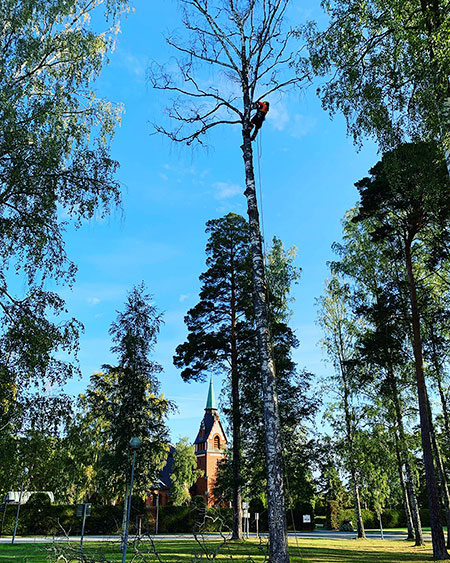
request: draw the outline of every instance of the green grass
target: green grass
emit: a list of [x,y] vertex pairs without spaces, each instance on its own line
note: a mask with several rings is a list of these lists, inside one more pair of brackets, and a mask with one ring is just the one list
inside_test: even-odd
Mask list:
[[[300,538],[297,543],[295,539],[290,540],[291,563],[414,563],[431,561],[432,557],[431,544],[418,548],[412,546],[412,542],[401,541],[363,540],[349,540],[318,538]],[[13,546],[0,544],[0,563],[49,563],[47,545],[41,544],[17,544]],[[201,550],[194,541],[184,540],[156,541],[158,553],[164,563],[186,563],[191,561],[194,553],[200,554]],[[258,544],[254,539],[241,543],[229,542],[227,546],[220,551],[217,562],[223,563],[233,556],[232,561],[236,563],[248,563],[250,555],[255,563],[263,563],[265,554],[258,548]],[[103,553],[107,560],[119,563],[122,561],[118,543],[96,542],[85,543],[85,554]],[[207,541],[206,548],[210,554],[220,543],[216,540]],[[149,554],[148,561],[156,561],[150,554],[150,546],[147,542],[141,549]],[[130,546],[127,561],[131,561],[133,550]],[[75,549],[78,544],[72,544]]]

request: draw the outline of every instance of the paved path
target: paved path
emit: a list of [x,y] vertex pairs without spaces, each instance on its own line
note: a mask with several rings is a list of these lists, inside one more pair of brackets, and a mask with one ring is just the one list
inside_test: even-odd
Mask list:
[[[356,539],[356,532],[342,532],[317,529],[311,532],[288,533],[290,538],[317,538],[340,539]],[[15,537],[15,543],[50,543],[54,541],[61,542],[65,542],[69,539],[70,541],[75,543],[80,541],[80,536],[70,536],[70,538],[62,536],[33,536],[31,537]],[[155,540],[185,540],[194,540],[193,534],[160,534],[157,536],[151,536]],[[84,537],[84,542],[100,542],[105,541],[116,542],[120,541],[120,536],[89,536]],[[405,540],[407,536],[406,533],[397,531],[385,531],[383,537],[387,540]],[[380,539],[380,531],[371,531],[366,533],[367,537],[371,539]],[[221,537],[217,534],[204,534],[203,539],[218,539]],[[0,544],[4,544],[11,543],[11,537],[0,537]],[[428,541],[431,540],[430,534],[424,533],[424,539]],[[251,533],[249,537],[256,537],[256,534]],[[265,537],[268,534],[260,534]]]

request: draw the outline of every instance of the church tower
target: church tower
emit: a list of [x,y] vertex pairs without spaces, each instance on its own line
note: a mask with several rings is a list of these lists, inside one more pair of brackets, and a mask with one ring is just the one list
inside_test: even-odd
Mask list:
[[197,468],[203,470],[203,476],[199,477],[195,485],[195,494],[203,496],[206,501],[208,506],[213,506],[215,502],[213,490],[217,474],[217,464],[225,455],[224,451],[226,448],[226,438],[221,424],[216,406],[214,394],[212,378],[211,377],[209,388],[205,412],[197,437],[194,443],[194,448],[197,461]]

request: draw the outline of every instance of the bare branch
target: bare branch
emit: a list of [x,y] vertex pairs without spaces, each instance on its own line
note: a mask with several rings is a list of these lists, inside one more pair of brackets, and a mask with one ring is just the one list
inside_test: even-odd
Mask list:
[[277,84],[272,88],[264,92],[260,97],[263,98],[267,97],[271,94],[284,88],[297,85],[310,78],[308,73],[304,75],[299,77],[293,78],[284,82]]
[[[229,60],[234,71],[242,78],[240,69],[232,55],[231,51],[233,50],[239,61],[241,56],[239,51],[230,39],[230,34],[226,33],[217,23],[218,17],[213,17],[208,10],[208,0],[182,0],[183,3],[191,6],[199,12],[204,17],[211,29],[213,36],[221,45]],[[219,16],[221,10],[219,8]]]
[[178,142],[185,142],[188,146],[192,144],[192,142],[196,141],[203,146],[205,144],[199,137],[204,134],[210,129],[218,125],[225,124],[241,124],[241,121],[220,120],[208,124],[204,126],[200,129],[191,134],[187,135],[181,135],[182,126],[173,132],[171,132],[160,126],[154,123],[153,124],[156,133],[161,133],[168,137],[172,140]]

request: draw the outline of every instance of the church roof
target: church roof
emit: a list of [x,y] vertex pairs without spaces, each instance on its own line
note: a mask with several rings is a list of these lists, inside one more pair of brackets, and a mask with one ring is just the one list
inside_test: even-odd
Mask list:
[[213,426],[217,416],[217,413],[216,416],[210,411],[206,411],[203,419],[196,439],[194,444],[202,443],[206,442],[211,432]]
[[175,451],[175,447],[171,444],[165,466],[160,472],[157,479],[153,482],[151,488],[161,490],[170,490],[171,486],[171,476],[173,468],[174,459],[173,455]]
[[211,377],[209,388],[207,400],[204,417],[201,423],[199,431],[195,440],[194,444],[198,444],[203,443],[207,441],[209,437],[216,419],[219,424],[223,434],[225,436],[219,417],[217,410],[214,393],[213,386],[212,378]]
[[211,377],[209,388],[207,400],[206,409],[216,409],[215,396],[214,397],[213,382]]

